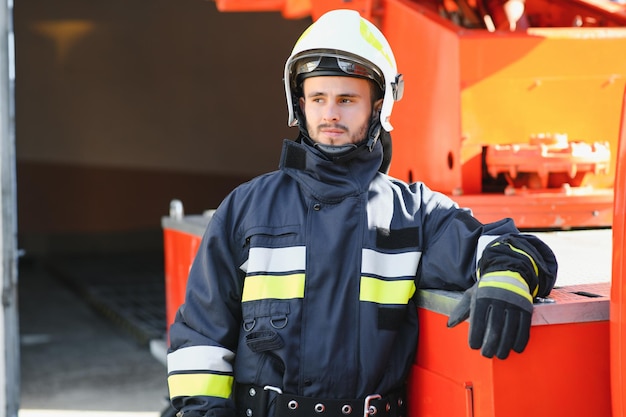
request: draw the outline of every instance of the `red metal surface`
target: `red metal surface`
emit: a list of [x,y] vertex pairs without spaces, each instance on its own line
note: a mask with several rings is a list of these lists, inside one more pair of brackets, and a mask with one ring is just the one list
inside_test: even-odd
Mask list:
[[177,311],[179,307],[184,301],[187,279],[191,264],[199,246],[201,240],[201,236],[197,236],[192,234],[165,228],[164,231],[165,280],[166,298],[166,318],[168,327],[174,320]]
[[460,417],[469,416],[544,417],[567,416],[574,417],[609,416],[611,411],[609,367],[609,320],[532,326],[529,345],[522,354],[512,353],[506,360],[488,359],[481,356],[479,351],[470,349],[467,342],[468,326],[467,322],[452,329],[446,328],[447,316],[420,307],[419,315],[420,331],[420,341],[414,366],[409,380],[408,415],[414,417]]
[[613,417],[622,417],[626,415],[626,263],[625,259],[626,241],[626,234],[625,230],[626,224],[626,92],[625,92],[622,109],[621,129],[617,167],[616,185],[613,226],[613,252],[611,298],[610,309],[610,343],[611,365],[611,387],[613,411]]

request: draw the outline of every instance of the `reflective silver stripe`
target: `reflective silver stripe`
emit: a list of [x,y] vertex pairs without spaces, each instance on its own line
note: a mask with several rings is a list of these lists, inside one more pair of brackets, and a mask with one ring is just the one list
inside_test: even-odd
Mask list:
[[421,252],[416,251],[394,254],[388,254],[379,252],[369,249],[362,249],[362,275],[372,275],[389,278],[396,277],[413,277],[416,275],[418,266],[421,256]]
[[306,248],[304,246],[277,248],[262,248],[258,247],[249,249],[249,258],[247,262],[247,273],[251,274],[265,272],[277,273],[281,272],[298,271],[304,271],[306,264]]
[[213,346],[192,346],[179,349],[167,355],[167,363],[168,373],[193,370],[196,371],[233,372],[232,362],[233,362],[235,355],[232,351],[224,348]]
[[501,235],[482,235],[479,239],[477,244],[476,253],[476,269],[478,266],[478,264],[486,247],[492,242],[497,239]]
[[495,271],[486,274],[481,277],[479,281],[478,287],[481,288],[489,287],[502,289],[518,295],[525,298],[529,303],[533,304],[533,297],[531,296],[529,286],[522,276],[518,272],[510,271]]
[[389,182],[384,175],[379,173],[374,178],[370,184],[369,189],[369,199],[367,205],[367,213],[368,227],[370,230],[378,228],[389,229],[390,227],[394,211],[394,190],[389,186]]

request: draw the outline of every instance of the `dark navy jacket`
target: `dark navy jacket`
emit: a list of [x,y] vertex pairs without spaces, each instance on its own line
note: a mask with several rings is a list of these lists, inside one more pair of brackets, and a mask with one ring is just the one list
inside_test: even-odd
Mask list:
[[[362,151],[354,159],[341,163],[330,162],[310,146],[285,140],[279,170],[261,176],[236,188],[218,207],[206,231],[189,275],[186,300],[170,329],[171,348],[168,357],[168,382],[174,406],[184,411],[197,410],[208,415],[233,415],[232,382],[274,386],[292,394],[323,398],[363,398],[370,394],[385,394],[403,385],[414,357],[418,332],[415,288],[465,290],[474,284],[478,258],[491,256],[490,269],[519,271],[536,295],[547,296],[556,277],[556,262],[550,249],[533,236],[520,235],[510,219],[484,226],[444,195],[434,192],[421,183],[408,184],[378,172],[383,152],[378,144],[372,152]],[[535,266],[526,255],[504,259],[502,253],[491,253],[484,247],[496,240],[511,242],[532,256]]]

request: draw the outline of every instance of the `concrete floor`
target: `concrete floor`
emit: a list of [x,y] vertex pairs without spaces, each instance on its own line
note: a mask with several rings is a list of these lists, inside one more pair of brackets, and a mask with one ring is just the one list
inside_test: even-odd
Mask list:
[[59,410],[63,416],[115,415],[158,416],[166,406],[166,369],[151,353],[148,346],[139,343],[124,329],[92,308],[78,294],[36,262],[21,262],[19,274],[19,300],[21,347],[21,398],[20,417],[51,416]]

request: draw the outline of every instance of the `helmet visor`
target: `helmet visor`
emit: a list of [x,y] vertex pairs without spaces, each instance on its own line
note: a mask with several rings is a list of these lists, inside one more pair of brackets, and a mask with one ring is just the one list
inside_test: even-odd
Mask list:
[[383,77],[376,67],[371,64],[350,57],[333,54],[324,54],[318,53],[302,57],[296,60],[294,67],[293,74],[296,84],[299,84],[306,78],[314,76],[328,76],[333,75],[348,76],[371,79],[377,83],[379,87],[383,90]]

